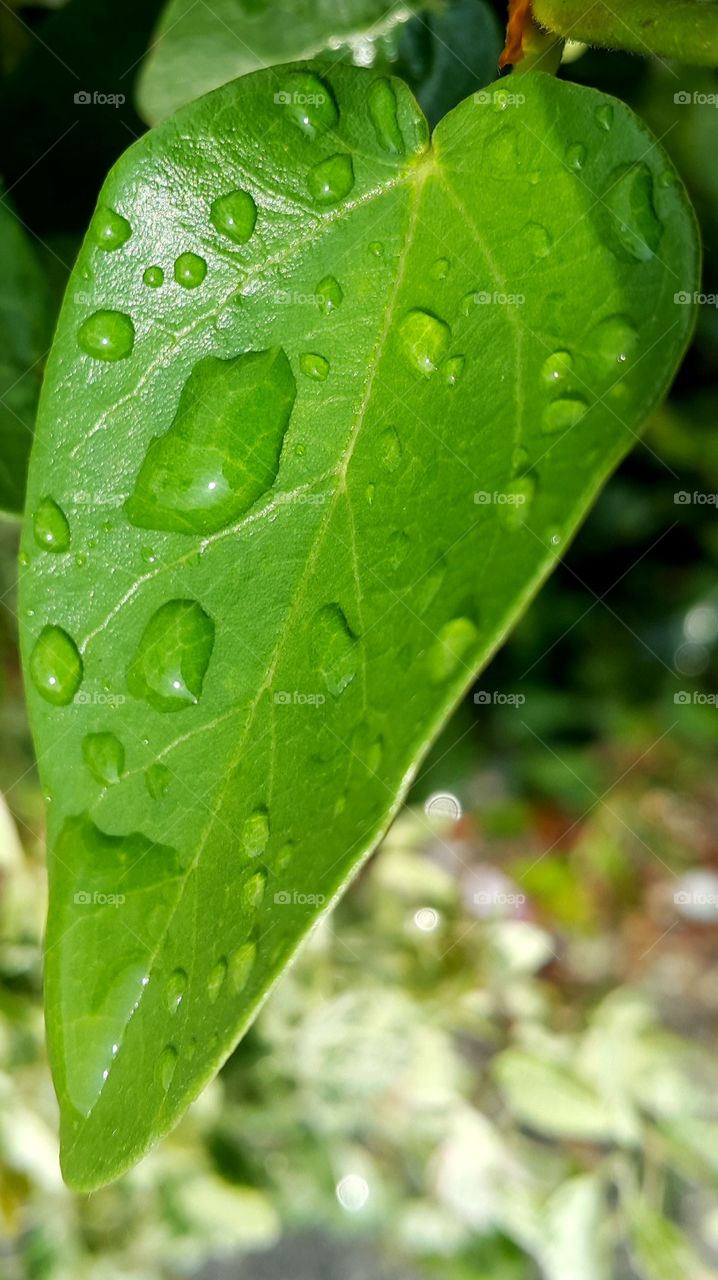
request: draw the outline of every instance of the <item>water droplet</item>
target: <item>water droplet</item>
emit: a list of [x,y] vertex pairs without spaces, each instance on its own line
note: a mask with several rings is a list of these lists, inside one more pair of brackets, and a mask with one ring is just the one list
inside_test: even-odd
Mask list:
[[266,874],[260,871],[249,877],[242,887],[240,894],[240,908],[245,913],[256,911],[260,906],[264,896],[266,885]]
[[606,192],[603,198],[603,223],[606,242],[615,256],[624,261],[648,261],[659,248],[662,227],[653,206],[653,179],[649,167],[643,162],[618,167],[610,176]]
[[311,72],[298,71],[289,73],[282,78],[282,91],[275,96],[275,101],[281,104],[284,112],[295,125],[308,137],[313,138],[335,127],[340,119],[335,99],[328,84]]
[[366,722],[361,722],[356,728],[352,737],[351,747],[353,755],[362,762],[371,773],[376,773],[382,761],[384,746],[382,737],[374,732]]
[[243,244],[248,242],[254,231],[257,215],[256,205],[251,195],[246,190],[236,189],[215,199],[210,208],[210,221],[217,231],[236,243]]
[[461,378],[465,364],[465,358],[462,354],[445,360],[441,367],[442,376],[448,386],[455,386]]
[[143,282],[147,287],[154,288],[158,288],[162,286],[164,282],[164,269],[160,266],[155,264],[147,267],[142,275]]
[[110,362],[127,358],[132,353],[135,337],[135,330],[131,319],[126,313],[110,310],[99,310],[85,320],[78,330],[78,342],[83,351],[94,358]]
[[327,314],[339,307],[343,299],[343,292],[337,280],[331,275],[326,275],[317,285],[315,290],[318,304],[324,313]]
[[243,825],[240,843],[241,854],[246,857],[255,858],[265,855],[270,835],[270,825],[268,809],[264,806],[259,806],[248,816]]
[[[28,566],[30,562],[30,558],[27,552],[26,553],[24,550],[19,553],[18,560],[19,565],[24,568]],[[31,614],[28,610],[28,616],[32,616],[35,612],[33,610]]]
[[187,252],[178,256],[174,264],[174,278],[177,283],[188,290],[193,289],[201,285],[205,278],[207,271],[207,264],[205,260],[193,252]]
[[157,710],[164,712],[178,712],[198,702],[214,644],[214,623],[195,600],[177,599],[165,603],[151,617],[140,640],[135,657],[128,671],[128,687],[133,696],[144,699]]
[[172,1046],[168,1044],[163,1050],[157,1062],[156,1071],[156,1078],[161,1087],[165,1092],[169,1090],[176,1068],[178,1060],[177,1050]]
[[123,217],[115,211],[107,207],[101,207],[94,213],[91,224],[91,232],[98,247],[110,253],[125,244],[132,234],[131,224]]
[[123,745],[114,733],[109,732],[89,733],[82,742],[82,755],[87,768],[97,782],[105,787],[119,782],[124,770],[125,760],[125,750]]
[[207,992],[210,1003],[215,1003],[218,998],[226,980],[228,965],[226,957],[221,957],[212,969],[208,977]]
[[153,799],[160,799],[165,793],[171,780],[171,772],[162,762],[155,762],[146,770],[145,777],[145,782],[148,792]]
[[552,402],[544,408],[541,425],[544,434],[550,434],[573,427],[581,420],[587,411],[587,404],[583,399],[577,396],[559,398]]
[[442,280],[446,278],[449,272],[450,264],[448,258],[439,258],[434,263],[430,271],[431,277],[436,280]]
[[281,347],[261,352],[247,352],[226,361],[209,355],[197,363],[184,384],[174,420],[168,431],[151,442],[132,495],[124,505],[130,520],[139,527],[202,534],[218,531],[245,513],[274,482],[278,471],[281,449],[295,399],[296,386],[289,362]]
[[464,295],[461,301],[460,306],[461,313],[465,316],[471,315],[477,306],[484,304],[491,301],[491,296],[487,292],[479,290],[472,290]]
[[174,1014],[179,1007],[186,992],[188,981],[188,976],[184,969],[178,967],[170,976],[166,985],[164,995],[165,1004],[169,1012]]
[[329,371],[329,361],[321,355],[316,353],[301,353],[299,360],[300,370],[306,376],[314,380],[323,381],[327,378]]
[[537,260],[547,256],[552,246],[553,240],[547,228],[538,222],[528,222],[523,229],[522,236],[532,256]]
[[547,357],[542,366],[540,374],[541,380],[549,386],[557,385],[566,381],[572,371],[574,363],[572,355],[568,350],[557,350]]
[[83,675],[83,664],[75,643],[63,629],[55,625],[49,625],[42,630],[33,648],[30,658],[30,674],[36,689],[45,700],[56,706],[64,706],[72,701],[81,684]]
[[546,537],[548,545],[552,548],[557,548],[561,543],[563,539],[563,533],[557,526],[552,526],[547,530]]
[[382,242],[378,241],[371,241],[368,247],[371,254],[376,257],[379,258],[383,257],[384,251],[384,246]]
[[658,176],[658,186],[664,189],[674,187],[677,183],[677,176],[675,172],[670,170],[665,170]]
[[372,482],[366,486],[365,493],[365,498],[369,506],[373,505],[375,494],[375,486]]
[[69,549],[71,539],[69,524],[63,511],[51,497],[47,496],[41,500],[35,513],[33,525],[34,538],[38,546],[50,552],[61,553]]
[[512,181],[515,177],[519,162],[518,147],[518,139],[515,128],[511,126],[504,126],[489,136],[484,145],[483,163],[486,171],[491,173],[493,180]]
[[399,331],[405,354],[410,364],[425,376],[432,376],[445,354],[452,332],[447,324],[430,313],[420,309],[414,309],[405,314],[400,324]]
[[383,431],[378,441],[378,449],[379,457],[385,469],[390,473],[394,473],[400,465],[402,454],[402,447],[398,434],[392,426]]
[[398,108],[396,95],[390,81],[385,78],[374,80],[369,88],[367,97],[370,118],[380,147],[389,154],[403,155],[405,150],[404,141],[398,119]]
[[523,475],[512,480],[505,489],[503,496],[506,500],[498,505],[498,518],[503,527],[509,531],[517,531],[527,521],[535,497],[536,483],[531,475]]
[[541,171],[538,169],[529,172],[528,178],[530,185],[535,186],[540,182],[541,178]]
[[354,186],[354,173],[351,159],[347,154],[337,153],[314,165],[310,170],[307,177],[307,183],[310,194],[318,204],[325,205],[334,204],[347,196]]
[[395,531],[390,537],[388,541],[388,556],[391,567],[395,570],[399,568],[406,558],[409,552],[411,544],[409,537],[404,531]]
[[627,317],[620,315],[613,315],[599,322],[589,334],[588,344],[590,352],[608,372],[619,371],[618,367],[626,365],[636,349],[638,334],[636,329]]
[[228,973],[229,985],[233,993],[238,994],[245,988],[256,959],[256,944],[252,942],[246,942],[234,951],[230,957]]
[[595,115],[596,122],[600,128],[607,132],[611,130],[613,119],[613,107],[607,103],[596,108]]
[[437,683],[447,680],[463,668],[469,674],[465,660],[476,645],[479,637],[476,625],[467,617],[457,617],[443,625],[428,653],[428,662],[430,678]]
[[313,619],[311,635],[311,659],[321,674],[332,696],[339,696],[355,677],[358,658],[358,640],[350,628],[343,610],[337,603],[331,603],[318,610]]
[[566,149],[565,156],[565,162],[568,168],[577,172],[582,169],[586,159],[586,147],[581,143],[577,142],[569,145]]

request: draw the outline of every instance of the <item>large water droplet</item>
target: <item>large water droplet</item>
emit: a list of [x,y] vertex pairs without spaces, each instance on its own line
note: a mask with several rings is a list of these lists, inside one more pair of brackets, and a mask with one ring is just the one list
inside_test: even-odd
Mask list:
[[581,397],[572,396],[559,398],[547,405],[543,410],[541,426],[544,434],[552,434],[575,426],[583,417],[587,411],[587,404]]
[[281,104],[283,111],[296,126],[309,137],[313,138],[335,127],[340,119],[335,99],[328,84],[311,72],[296,71],[283,75],[281,91],[275,95],[275,102]]
[[82,660],[74,641],[63,629],[55,625],[49,625],[42,630],[33,648],[30,658],[30,675],[36,689],[45,700],[56,706],[64,706],[72,701],[82,682],[83,672]]
[[541,379],[546,385],[553,386],[558,385],[566,381],[572,371],[574,362],[571,352],[565,350],[557,350],[547,357],[542,366],[540,374]]
[[447,680],[464,667],[468,677],[469,671],[465,661],[476,646],[478,639],[478,632],[474,623],[467,617],[457,617],[442,626],[434,643],[428,653],[428,662],[430,678],[437,683]]
[[172,1046],[168,1044],[163,1050],[157,1062],[156,1069],[156,1078],[162,1089],[166,1092],[170,1087],[177,1066],[178,1058],[177,1050]]
[[178,967],[170,976],[165,987],[164,998],[166,1007],[170,1013],[175,1013],[179,1007],[182,1001],[186,991],[188,983],[188,976],[184,969]]
[[174,278],[177,283],[188,290],[196,288],[204,281],[207,271],[207,263],[203,258],[192,252],[187,252],[178,256],[174,264]]
[[218,998],[226,980],[228,965],[226,957],[221,957],[218,962],[214,965],[208,977],[207,992],[210,1003],[215,1003]]
[[256,944],[252,942],[246,942],[234,951],[230,957],[228,971],[228,985],[234,994],[238,994],[245,988],[256,959]]
[[306,376],[316,381],[322,381],[326,380],[330,369],[329,362],[324,356],[316,353],[301,353],[299,360],[300,370]]
[[529,475],[523,475],[512,480],[506,488],[502,496],[505,500],[498,505],[498,520],[507,531],[515,531],[521,528],[528,519],[535,496],[536,483],[533,477]]
[[47,496],[41,500],[35,513],[33,524],[34,537],[37,545],[47,551],[61,553],[68,550],[71,540],[69,524],[64,513],[57,503],[51,497]]
[[643,162],[620,166],[610,175],[606,192],[603,198],[603,224],[607,243],[614,255],[623,261],[648,261],[659,248],[662,227],[653,206],[653,179],[649,167]]
[[160,762],[155,762],[146,770],[145,777],[145,784],[152,799],[159,799],[164,795],[168,787],[171,780],[171,773],[168,767]]
[[343,610],[338,604],[332,603],[322,607],[314,616],[311,635],[311,659],[321,674],[331,694],[338,697],[355,677],[358,658],[358,640],[350,628]]
[[620,315],[613,315],[599,322],[589,334],[588,345],[590,352],[607,372],[619,372],[621,367],[625,367],[635,350],[638,340],[638,334],[636,329],[627,317]]
[[99,310],[85,320],[78,330],[78,343],[85,353],[97,359],[110,362],[128,358],[133,349],[135,337],[134,327],[130,316],[119,311],[107,310]]
[[307,178],[309,192],[316,202],[322,205],[331,205],[346,197],[354,186],[354,173],[351,159],[347,154],[337,153],[318,163],[310,169]]
[[246,190],[236,189],[215,199],[210,209],[210,219],[216,230],[238,244],[245,244],[251,237],[254,231],[257,215],[256,205],[251,195]]
[[450,326],[429,312],[419,309],[414,309],[405,314],[400,324],[399,331],[405,354],[410,364],[425,376],[431,376],[436,370],[447,350],[451,335]]
[[108,732],[91,733],[85,737],[82,744],[83,759],[90,773],[103,786],[113,785],[119,782],[124,770],[125,760],[125,750],[123,745],[114,733]]
[[149,447],[133,493],[124,506],[131,521],[140,527],[203,534],[219,531],[246,512],[275,481],[281,449],[295,399],[296,386],[289,362],[281,347],[261,352],[248,352],[225,361],[209,355],[197,363],[183,387],[175,418],[166,434],[155,438]]
[[154,264],[147,267],[143,274],[143,282],[147,287],[154,288],[158,288],[162,286],[164,282],[164,271],[161,266]]
[[128,687],[133,696],[144,699],[157,710],[165,712],[178,712],[198,702],[214,644],[214,623],[195,600],[179,599],[170,601],[159,608],[150,619],[140,640],[135,657],[128,671]]
[[132,236],[132,229],[130,224],[125,218],[115,211],[107,207],[101,207],[94,213],[91,224],[91,233],[98,247],[109,252],[116,250],[124,244]]
[[337,280],[332,275],[328,275],[321,280],[317,285],[315,291],[318,304],[324,313],[327,314],[339,307],[343,299],[343,292]]
[[401,442],[397,433],[393,426],[384,430],[378,439],[378,451],[379,457],[385,469],[391,474],[397,470],[401,462],[402,452]]
[[264,806],[258,806],[248,817],[243,824],[240,842],[240,851],[246,857],[255,858],[265,855],[270,835],[270,825],[268,809]]
[[368,105],[370,118],[380,147],[389,154],[404,155],[404,141],[398,119],[398,109],[396,95],[390,81],[384,77],[372,82],[368,91]]

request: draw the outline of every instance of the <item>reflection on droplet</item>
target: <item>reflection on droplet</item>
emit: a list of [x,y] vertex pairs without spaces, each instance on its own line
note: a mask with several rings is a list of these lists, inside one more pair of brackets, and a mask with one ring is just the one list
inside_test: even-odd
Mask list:
[[457,617],[443,625],[428,653],[428,663],[430,678],[437,684],[452,677],[463,669],[468,677],[470,673],[470,664],[465,661],[478,642],[478,632],[474,623],[467,617]]
[[571,372],[574,364],[573,357],[568,350],[557,350],[547,357],[542,366],[540,375],[542,382],[552,386],[565,381]]
[[581,420],[587,411],[587,404],[583,399],[577,396],[559,398],[552,402],[544,408],[541,422],[542,430],[546,435],[573,427]]
[[169,1045],[165,1047],[157,1061],[156,1072],[156,1078],[161,1087],[165,1092],[169,1090],[177,1066],[178,1058],[177,1050],[173,1046]]
[[164,282],[164,271],[162,267],[155,264],[147,267],[143,274],[143,282],[147,287],[154,288],[158,288],[162,286]]
[[154,613],[145,627],[127,677],[128,687],[133,696],[144,699],[157,710],[164,712],[177,712],[196,704],[201,694],[214,643],[214,624],[196,600],[180,599],[167,602]]
[[498,518],[501,525],[508,531],[515,531],[521,528],[528,519],[535,496],[536,483],[533,477],[529,475],[523,475],[511,481],[507,487],[504,494],[505,501],[499,504],[498,511]]
[[187,252],[178,256],[174,264],[174,279],[180,285],[189,290],[196,288],[204,281],[207,271],[207,264],[205,260],[195,253]]
[[390,473],[394,473],[400,465],[402,454],[402,446],[397,432],[392,426],[384,430],[378,439],[378,451],[379,457],[385,469]]
[[315,353],[301,353],[299,360],[300,370],[306,376],[316,381],[325,381],[329,372],[329,361],[322,355]]
[[327,314],[339,307],[343,299],[343,292],[337,280],[331,275],[327,275],[316,286],[316,295],[318,304],[323,312]]
[[246,190],[236,189],[216,198],[211,206],[210,220],[215,229],[235,243],[244,244],[250,239],[254,231],[257,215],[256,205],[251,195]]
[[124,770],[125,758],[124,746],[114,733],[108,732],[99,732],[86,735],[82,744],[82,753],[84,761],[90,773],[103,786],[113,785],[119,782]]
[[252,942],[247,942],[235,950],[230,957],[228,969],[228,984],[233,994],[240,994],[246,986],[255,962],[256,954],[256,944]]
[[99,310],[85,320],[78,330],[78,342],[83,351],[94,358],[109,362],[119,361],[130,356],[134,347],[135,331],[131,318],[125,313],[109,310]]
[[175,1013],[179,1007],[182,1001],[186,991],[188,983],[188,976],[184,969],[178,967],[170,976],[165,987],[164,998],[166,1007],[170,1013]]
[[108,252],[114,251],[123,245],[132,236],[132,228],[128,221],[114,210],[107,207],[98,208],[92,218],[90,230],[97,246]]
[[243,912],[252,912],[257,910],[263,899],[266,886],[266,872],[260,871],[251,876],[243,885],[240,892],[240,907]]
[[152,799],[159,799],[164,795],[168,787],[171,780],[171,773],[168,767],[160,762],[155,762],[146,770],[145,777],[145,784]]
[[341,1207],[350,1212],[360,1212],[365,1206],[369,1197],[369,1186],[365,1179],[357,1174],[351,1174],[344,1176],[336,1185],[336,1195]]
[[210,1003],[215,1003],[219,996],[225,983],[228,967],[228,963],[226,957],[221,957],[213,967],[209,975],[207,985],[207,993]]
[[281,83],[281,92],[275,95],[275,102],[279,103],[285,115],[309,138],[314,138],[336,127],[339,119],[339,113],[333,93],[328,83],[312,72],[294,71],[283,75]]
[[347,196],[354,186],[354,173],[351,159],[347,154],[337,153],[318,163],[311,168],[307,176],[307,183],[310,194],[319,205],[330,205],[336,203]]
[[613,121],[613,107],[608,104],[603,104],[596,109],[595,114],[595,118],[598,126],[606,132],[610,131]]
[[465,365],[465,358],[462,354],[445,360],[441,366],[441,372],[444,380],[448,386],[453,387],[458,383],[462,375]]
[[240,841],[240,850],[243,856],[251,858],[256,858],[265,854],[270,836],[270,823],[268,809],[264,806],[258,806],[248,817],[245,821],[242,829]]
[[413,309],[406,313],[400,323],[399,330],[405,356],[413,367],[425,376],[431,376],[436,370],[446,352],[451,335],[449,326],[434,315],[421,309]]
[[32,681],[39,694],[48,702],[56,706],[63,706],[71,703],[82,682],[83,672],[82,660],[74,641],[63,629],[55,625],[49,625],[42,630],[31,652],[29,667]]
[[568,168],[577,172],[582,169],[586,159],[586,147],[581,143],[572,143],[566,148],[565,157],[565,162]]
[[69,524],[65,515],[61,508],[51,497],[47,496],[41,500],[35,513],[33,524],[34,537],[37,545],[45,550],[58,553],[68,551],[71,541]]
[[588,345],[591,354],[607,372],[619,371],[619,367],[626,365],[635,351],[638,341],[638,333],[635,327],[627,317],[622,315],[613,315],[599,322],[589,334]]
[[379,144],[383,150],[390,154],[399,155],[404,154],[404,142],[398,120],[398,111],[396,95],[390,81],[385,78],[375,80],[370,86],[367,94],[369,114]]
[[652,258],[660,244],[662,225],[656,214],[653,203],[653,178],[648,165],[642,162],[620,166],[611,173],[603,200],[604,211],[603,228],[605,241],[616,257],[624,261],[646,262]]
[[359,644],[347,621],[345,614],[337,603],[324,605],[315,615],[312,624],[310,648],[312,659],[333,696],[338,697],[356,676]]

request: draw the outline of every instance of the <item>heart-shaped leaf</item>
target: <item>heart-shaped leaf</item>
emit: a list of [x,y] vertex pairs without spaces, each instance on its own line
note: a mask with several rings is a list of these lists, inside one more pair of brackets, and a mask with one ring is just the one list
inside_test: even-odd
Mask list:
[[666,157],[625,105],[535,72],[466,102],[441,122],[432,143],[407,86],[355,68],[294,66],[246,77],[193,104],[130,149],[109,176],[67,293],[47,374],[32,462],[22,590],[28,698],[49,810],[51,900],[47,940],[46,997],[52,1064],[62,1109],[63,1170],[71,1184],[88,1189],[121,1172],[173,1123],[231,1050],[299,943],[375,846],[443,721],[529,601],[671,376],[690,334],[692,307],[673,303],[695,287],[699,254],[691,209]]

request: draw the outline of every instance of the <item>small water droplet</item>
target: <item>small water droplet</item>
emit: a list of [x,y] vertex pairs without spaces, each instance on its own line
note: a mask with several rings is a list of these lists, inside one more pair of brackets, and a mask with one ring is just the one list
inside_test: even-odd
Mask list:
[[596,122],[600,128],[607,132],[611,129],[613,121],[613,107],[607,103],[596,108],[595,115]]
[[343,610],[337,603],[331,603],[318,610],[313,619],[311,634],[311,657],[332,695],[338,697],[355,677],[358,658],[359,641],[350,628]]
[[274,482],[278,471],[281,449],[295,400],[296,384],[286,355],[280,347],[260,352],[247,352],[226,361],[209,355],[197,363],[184,384],[175,417],[168,431],[151,442],[131,496],[124,507],[132,523],[143,528],[205,534],[218,531],[245,513]]
[[228,971],[229,987],[235,995],[240,993],[245,988],[255,962],[256,954],[256,944],[252,942],[246,942],[234,951],[230,957]]
[[246,190],[236,189],[216,198],[210,208],[210,221],[216,230],[234,242],[240,244],[246,244],[254,232],[257,215],[256,205],[251,195]]
[[378,241],[371,241],[368,247],[371,254],[376,257],[379,258],[383,257],[384,253],[384,246],[382,242]]
[[[20,566],[24,568],[28,566],[30,562],[30,558],[27,552],[26,553],[24,550],[19,553],[18,558],[18,562]],[[28,612],[28,616],[32,616],[29,610]]]
[[317,381],[322,381],[326,380],[330,369],[329,362],[324,356],[316,353],[301,353],[299,360],[300,370],[306,376]]
[[146,770],[145,777],[145,782],[148,792],[153,799],[160,799],[165,793],[171,780],[171,772],[162,762],[155,762]]
[[450,266],[448,258],[439,258],[434,262],[430,271],[431,277],[436,280],[442,280],[446,278],[449,272]]
[[268,809],[264,806],[258,806],[247,818],[243,825],[240,842],[240,850],[243,856],[251,858],[256,858],[264,855],[268,845],[270,833],[270,823]]
[[226,979],[228,967],[228,963],[226,957],[221,957],[212,969],[208,977],[207,992],[210,1003],[216,1002],[224,985]]
[[99,732],[86,735],[82,744],[82,753],[85,764],[95,780],[103,786],[114,785],[120,781],[125,766],[125,750],[123,745],[113,732]]
[[522,446],[517,446],[513,448],[511,463],[513,472],[516,473],[521,471],[526,468],[529,460],[529,455],[527,450]]
[[519,529],[527,522],[535,496],[536,483],[533,477],[529,475],[523,475],[512,480],[507,486],[503,496],[506,500],[498,505],[498,520],[506,530],[514,532]]
[[673,187],[677,185],[677,176],[675,172],[670,170],[665,170],[658,176],[658,186],[664,189]]
[[39,694],[47,701],[56,706],[63,706],[71,703],[81,684],[83,675],[83,663],[75,643],[63,629],[55,625],[49,625],[42,630],[33,648],[30,658],[30,672],[33,683]]
[[140,552],[142,560],[149,565],[156,563],[157,557],[156,553],[152,547],[142,547]]
[[400,321],[399,331],[405,355],[411,365],[425,376],[431,376],[436,370],[444,356],[450,340],[451,332],[447,324],[429,312],[419,309],[412,309]]
[[339,113],[334,96],[328,84],[312,72],[297,71],[286,74],[282,79],[282,91],[275,96],[275,102],[280,103],[286,116],[309,138],[313,138],[335,128],[339,119]]
[[174,264],[174,278],[177,283],[184,288],[190,290],[200,286],[204,280],[207,272],[207,263],[203,258],[192,252],[187,252],[178,256]]
[[252,875],[244,884],[240,892],[240,909],[246,913],[256,911],[262,903],[266,886],[266,873],[260,871]]
[[620,166],[609,175],[606,193],[603,198],[603,225],[605,241],[615,256],[624,261],[649,261],[659,247],[662,229],[653,204],[653,180],[650,168],[643,162]]
[[373,505],[375,494],[375,486],[372,482],[366,486],[365,493],[365,498],[369,506]]
[[126,313],[110,310],[99,310],[84,321],[78,331],[78,342],[82,350],[91,357],[105,361],[112,362],[127,358],[132,353],[135,337],[135,330],[131,319]]
[[538,260],[546,256],[552,247],[553,241],[548,229],[540,223],[530,222],[524,226],[522,233],[523,238],[532,256]]
[[327,275],[317,284],[315,292],[318,304],[323,312],[327,314],[339,307],[343,299],[343,292],[337,280],[331,275]]
[[528,178],[530,185],[535,186],[540,182],[541,178],[541,172],[538,168],[529,173]]
[[570,397],[563,397],[552,402],[545,407],[542,416],[542,431],[547,435],[573,427],[583,418],[587,411],[587,404],[581,397],[572,396]]
[[91,232],[98,247],[108,252],[114,251],[123,245],[132,236],[132,229],[130,223],[122,216],[113,209],[106,207],[101,207],[94,213],[91,224]]
[[560,546],[563,540],[563,532],[556,526],[552,526],[547,530],[546,539],[549,546],[554,549]]
[[465,365],[465,358],[462,354],[445,360],[441,366],[442,375],[447,385],[453,387],[458,383],[462,375]]
[[158,288],[162,286],[164,282],[164,271],[162,267],[156,264],[147,267],[144,272],[142,278],[145,285],[151,288]]
[[161,1087],[165,1092],[169,1090],[177,1066],[178,1058],[177,1050],[172,1046],[168,1044],[163,1050],[157,1062],[156,1071],[156,1078]]
[[578,172],[583,168],[586,158],[587,153],[586,148],[582,143],[577,142],[568,145],[565,154],[565,162],[567,167],[573,171]]
[[409,537],[404,531],[395,531],[390,537],[388,541],[388,556],[391,567],[395,570],[399,568],[406,558],[409,552],[411,544]]
[[476,646],[479,637],[476,625],[467,617],[457,617],[444,624],[439,631],[435,642],[428,651],[428,662],[430,678],[437,683],[443,682],[471,664],[464,661]]
[[540,374],[541,379],[546,385],[553,386],[565,382],[573,369],[574,361],[571,353],[566,350],[557,350],[547,357],[542,366]]
[[354,186],[354,173],[351,158],[347,154],[337,153],[314,165],[307,174],[307,183],[310,194],[319,205],[332,205],[345,198]]
[[351,747],[353,755],[366,766],[371,773],[376,773],[382,761],[384,748],[383,739],[365,722],[361,722],[356,728],[352,737]]
[[483,164],[487,172],[491,173],[493,180],[508,181],[514,181],[519,162],[518,139],[515,127],[507,125],[497,130],[487,138],[484,147]]
[[608,372],[619,371],[619,367],[626,365],[635,351],[638,341],[638,332],[629,319],[622,315],[613,315],[599,322],[589,334],[588,344],[590,352]]
[[378,451],[379,457],[384,467],[390,474],[395,472],[400,465],[402,454],[402,447],[398,434],[392,426],[384,430],[378,439]]
[[369,114],[379,145],[386,153],[403,156],[405,149],[404,141],[399,124],[397,99],[391,82],[384,77],[372,82],[367,94]]
[[177,967],[170,976],[165,987],[164,998],[167,1009],[172,1014],[176,1013],[185,995],[188,983],[188,976],[184,969]]
[[144,699],[157,710],[164,712],[176,712],[198,703],[214,643],[214,623],[195,600],[177,599],[165,603],[151,617],[140,640],[135,657],[128,671],[128,687],[133,696]]
[[38,546],[50,552],[61,553],[69,549],[71,539],[69,524],[65,515],[61,508],[51,497],[47,496],[41,500],[35,513],[33,525],[34,538]]

